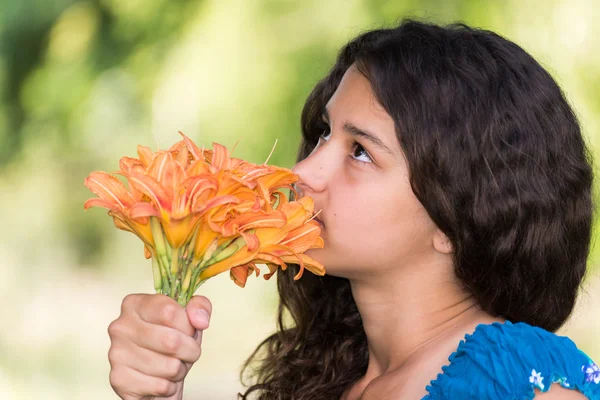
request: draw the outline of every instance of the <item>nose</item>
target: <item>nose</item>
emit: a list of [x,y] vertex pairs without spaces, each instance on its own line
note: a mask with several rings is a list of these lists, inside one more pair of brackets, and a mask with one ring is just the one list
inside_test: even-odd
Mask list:
[[323,149],[319,149],[297,164],[292,168],[292,172],[299,176],[299,179],[295,186],[299,193],[299,197],[324,191],[327,187],[329,179],[333,169],[333,165],[328,165],[327,161],[327,157]]

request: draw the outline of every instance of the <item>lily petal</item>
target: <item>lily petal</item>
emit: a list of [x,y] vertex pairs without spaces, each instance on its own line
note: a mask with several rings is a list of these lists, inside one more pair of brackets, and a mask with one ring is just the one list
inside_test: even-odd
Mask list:
[[120,169],[122,174],[126,176],[135,173],[142,173],[145,171],[145,167],[143,163],[139,160],[134,158],[128,157],[122,157],[119,162]]
[[271,166],[270,167],[270,173],[257,179],[258,181],[269,189],[273,189],[285,185],[290,185],[298,181],[299,177],[291,172],[287,169]]
[[102,171],[94,171],[85,178],[84,183],[92,192],[102,199],[117,205],[121,208],[124,209],[130,206],[134,201],[122,182],[112,175]]
[[249,263],[244,265],[233,267],[230,271],[230,277],[236,284],[242,288],[244,288],[248,277],[254,272],[256,273],[256,276],[259,276],[259,271],[254,263]]
[[294,264],[298,264],[298,261],[296,257],[298,256],[302,262],[304,267],[299,270],[298,274],[294,278],[294,280],[298,280],[302,276],[304,268],[311,272],[316,275],[320,276],[324,276],[326,272],[325,267],[320,263],[304,254],[298,254],[297,256],[286,256],[282,256],[281,259],[287,263]]
[[203,281],[220,273],[228,270],[236,266],[242,265],[252,261],[257,253],[258,249],[254,251],[249,251],[246,245],[239,250],[231,256],[206,268],[205,270],[200,273],[199,277],[199,281]]
[[195,160],[200,160],[204,161],[204,157],[203,152],[196,144],[180,131],[179,133],[183,138],[184,143],[185,142],[186,146],[189,151],[193,156]]
[[160,217],[160,212],[156,208],[156,207],[149,203],[145,202],[140,202],[135,204],[131,207],[129,212],[131,218],[135,219],[143,217],[148,217],[153,216]]
[[131,184],[151,199],[158,208],[161,213],[167,213],[170,209],[170,200],[168,192],[162,187],[162,185],[153,178],[147,175],[139,174],[134,174],[129,177]]
[[280,228],[286,225],[286,217],[284,213],[280,212],[274,212],[270,213],[264,212],[255,212],[251,213],[245,213],[235,218],[228,221],[223,224],[223,234],[226,236],[230,236],[239,231],[260,228]]
[[149,147],[140,145],[138,145],[137,150],[138,156],[141,162],[146,168],[149,167],[152,162],[154,156],[152,151]]
[[314,243],[320,238],[321,229],[318,223],[312,221],[288,233],[284,239],[278,243],[293,248],[297,252],[304,252],[313,247]]
[[235,204],[241,202],[238,198],[234,196],[222,196],[215,198],[204,204],[200,206],[194,210],[192,207],[192,210],[200,214],[201,214],[210,209],[219,206],[227,204]]
[[211,165],[219,169],[224,170],[229,169],[230,154],[226,147],[222,145],[217,143],[213,143],[213,154],[211,162]]
[[258,249],[260,244],[260,243],[257,237],[253,233],[249,233],[244,231],[239,232],[242,237],[243,237],[247,244],[249,252],[250,251],[254,251]]
[[91,198],[93,199],[88,199],[84,204],[84,210],[86,210],[92,207],[99,207],[106,208],[110,210],[122,210],[122,208],[118,204],[116,205],[113,203],[109,201],[98,198]]

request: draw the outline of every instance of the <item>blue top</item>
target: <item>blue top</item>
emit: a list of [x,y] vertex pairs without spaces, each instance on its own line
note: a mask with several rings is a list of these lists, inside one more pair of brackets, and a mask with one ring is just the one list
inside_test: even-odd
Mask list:
[[506,321],[505,323],[479,324],[472,335],[467,334],[454,353],[449,358],[449,365],[443,367],[440,375],[427,386],[428,394],[421,400],[470,399],[484,400],[489,399],[516,400],[534,399],[536,388],[543,392],[548,391],[552,383],[557,383],[565,388],[577,390],[592,400],[600,400],[600,369],[585,353],[578,349],[570,339],[524,323],[513,323]]

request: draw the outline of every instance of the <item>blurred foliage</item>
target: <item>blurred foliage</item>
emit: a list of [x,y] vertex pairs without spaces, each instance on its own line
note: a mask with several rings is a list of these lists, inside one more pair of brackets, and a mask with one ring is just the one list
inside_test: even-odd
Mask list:
[[[108,217],[98,210],[83,214],[82,204],[91,195],[83,185],[83,178],[92,170],[115,171],[119,157],[134,154],[138,144],[164,148],[179,140],[178,129],[206,147],[214,140],[231,147],[240,139],[234,155],[259,163],[265,160],[277,138],[279,143],[270,163],[291,168],[300,138],[299,123],[303,102],[316,82],[327,73],[341,45],[365,29],[394,24],[407,15],[445,23],[459,20],[499,32],[528,50],[556,77],[578,113],[594,155],[600,150],[600,25],[600,5],[594,0],[503,1],[487,2],[476,0],[251,0],[0,0],[0,179],[1,217],[5,227],[0,233],[0,266],[10,265],[0,283],[0,291],[7,300],[43,311],[43,304],[27,302],[22,293],[59,293],[74,287],[57,285],[58,276],[72,276],[73,270],[94,273],[97,281],[105,270],[127,275],[124,264],[138,259],[144,269],[141,244],[130,234],[115,231]],[[72,382],[79,381],[82,388],[89,384],[75,367],[66,365],[73,333],[57,330],[55,342],[46,341],[48,347],[36,347],[37,362],[9,352],[31,334],[28,320],[17,311],[11,311],[14,330],[0,336],[4,364],[23,370],[34,368],[37,374],[53,382],[56,367]],[[105,368],[104,346],[100,349],[87,372]],[[56,398],[79,398],[71,392],[56,390]],[[107,288],[97,288],[99,300]],[[103,375],[98,387],[108,386]],[[3,377],[0,369],[0,398]],[[139,273],[135,266],[129,276]],[[98,303],[91,307],[99,313]]]
[[272,163],[291,167],[299,137],[299,117],[302,105],[313,84],[326,73],[340,45],[365,28],[392,24],[404,16],[423,17],[441,22],[460,20],[499,31],[522,44],[554,72],[578,107],[589,107],[582,119],[594,145],[600,105],[597,94],[600,87],[599,57],[586,51],[595,45],[590,16],[592,2],[578,1],[579,13],[568,15],[582,20],[561,22],[566,2],[546,2],[543,8],[512,2],[485,2],[485,10],[481,1],[392,1],[378,0],[342,2],[271,0],[214,2],[186,0],[57,0],[49,1],[35,0],[1,1],[0,9],[0,171],[20,167],[29,152],[42,152],[58,167],[63,196],[58,217],[81,264],[92,265],[103,252],[109,229],[103,220],[73,212],[88,195],[81,184],[84,174],[96,168],[114,169],[119,155],[133,152],[137,143],[168,146],[177,139],[176,130],[182,130],[207,146],[213,139],[230,143],[242,139],[237,155],[259,162],[277,137],[280,141]]

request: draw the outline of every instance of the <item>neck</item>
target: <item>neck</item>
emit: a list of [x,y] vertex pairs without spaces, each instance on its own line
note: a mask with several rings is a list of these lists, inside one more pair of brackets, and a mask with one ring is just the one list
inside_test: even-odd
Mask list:
[[[420,272],[408,272],[396,269],[397,273],[389,272],[359,280],[351,280],[352,292],[362,319],[369,346],[369,361],[367,376],[374,377],[399,368],[421,349],[452,332],[476,321],[490,318],[487,314],[480,310],[474,298],[462,290],[460,284],[455,280],[451,267],[431,264],[417,268],[411,266],[411,270]],[[450,269],[445,274],[431,269]]]

